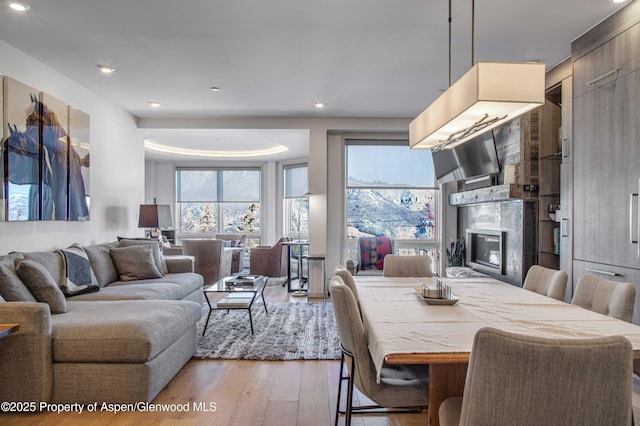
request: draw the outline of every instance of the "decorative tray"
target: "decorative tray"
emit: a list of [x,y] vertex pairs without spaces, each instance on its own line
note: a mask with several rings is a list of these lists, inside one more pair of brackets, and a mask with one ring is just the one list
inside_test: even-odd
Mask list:
[[434,305],[452,305],[458,302],[459,299],[451,293],[449,298],[435,298],[423,297],[422,292],[422,287],[415,287],[414,289],[421,299],[425,301],[427,304]]

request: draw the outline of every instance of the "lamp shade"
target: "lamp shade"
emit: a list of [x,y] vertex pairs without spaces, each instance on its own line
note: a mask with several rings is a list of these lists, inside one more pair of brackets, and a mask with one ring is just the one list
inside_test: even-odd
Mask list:
[[147,204],[140,205],[138,228],[160,228],[172,226],[172,220],[170,207],[169,205]]
[[545,65],[541,63],[501,63],[479,62],[449,88],[411,122],[409,130],[411,148],[453,147],[496,127],[545,103]]

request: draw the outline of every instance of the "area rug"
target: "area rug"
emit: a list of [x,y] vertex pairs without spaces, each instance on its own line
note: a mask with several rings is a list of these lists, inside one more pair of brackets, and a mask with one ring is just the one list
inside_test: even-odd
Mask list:
[[205,336],[202,336],[206,313],[198,324],[198,333],[196,358],[207,359],[276,360],[325,360],[340,359],[340,351],[332,305],[328,303],[266,303],[269,312],[267,316],[263,304],[256,302],[252,309],[255,336],[251,334],[248,312],[244,310],[214,311],[211,316]]

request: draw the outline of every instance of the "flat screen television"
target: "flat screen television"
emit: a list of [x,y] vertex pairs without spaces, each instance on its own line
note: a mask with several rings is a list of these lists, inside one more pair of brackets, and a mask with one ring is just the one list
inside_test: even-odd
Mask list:
[[467,180],[483,176],[498,174],[500,171],[493,131],[488,131],[477,137],[455,147],[450,149],[445,149],[433,152],[432,155],[435,172],[438,183],[445,183],[454,181]]

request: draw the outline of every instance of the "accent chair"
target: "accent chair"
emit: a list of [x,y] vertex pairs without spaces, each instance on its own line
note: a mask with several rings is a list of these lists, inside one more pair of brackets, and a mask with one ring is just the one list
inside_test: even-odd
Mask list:
[[262,275],[270,277],[281,277],[287,275],[288,253],[287,249],[283,243],[289,239],[283,236],[274,246],[257,246],[250,249],[250,273],[254,275]]
[[384,261],[386,256],[394,253],[394,244],[391,238],[384,236],[374,236],[372,237],[359,237],[357,242],[356,257],[357,261],[347,260],[347,269],[354,275],[383,275]]
[[225,277],[231,275],[231,270],[232,252],[224,248],[222,240],[216,239],[181,239],[181,243],[183,250],[183,254],[195,257],[194,272],[203,276],[204,280],[204,285],[212,284]]

